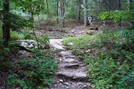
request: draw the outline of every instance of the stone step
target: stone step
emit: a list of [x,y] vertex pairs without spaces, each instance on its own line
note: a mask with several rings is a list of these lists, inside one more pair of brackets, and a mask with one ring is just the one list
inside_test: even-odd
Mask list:
[[80,67],[79,63],[60,63],[59,68],[60,69],[61,68],[72,69],[76,69]]
[[94,88],[90,87],[94,85],[88,82],[74,81],[69,81],[60,79],[56,79],[59,80],[52,83],[53,86],[54,87],[49,89],[92,89]]
[[61,50],[65,50],[64,47],[61,42],[63,39],[50,39],[50,48],[56,50],[56,49]]
[[72,51],[68,50],[64,50],[66,51],[62,51],[58,54],[61,55],[63,57],[68,57],[66,56],[70,57],[70,56],[74,57],[76,56],[72,55]]
[[61,62],[66,63],[78,63],[79,61],[75,58],[63,58],[61,61]]
[[50,45],[51,47],[51,49],[58,50],[66,50],[63,48],[65,47],[57,44]]
[[87,73],[85,72],[80,72],[73,70],[75,71],[67,71],[63,70],[65,71],[60,71],[55,74],[58,76],[64,76],[69,78],[74,79],[86,80],[87,78]]

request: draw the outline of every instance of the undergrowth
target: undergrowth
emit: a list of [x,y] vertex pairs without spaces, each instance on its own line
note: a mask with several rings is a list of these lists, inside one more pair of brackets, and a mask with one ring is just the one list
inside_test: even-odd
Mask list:
[[[79,58],[84,60],[87,63],[88,67],[88,71],[87,69],[88,75],[88,77],[89,81],[95,84],[95,88],[100,89],[133,89],[134,87],[134,65],[133,67],[134,61],[134,49],[134,30],[122,29],[116,29],[114,30],[104,30],[104,31],[94,35],[90,36],[91,35],[86,35],[78,37],[73,37],[65,39],[64,39],[63,43],[68,46],[68,48],[72,49],[74,54],[76,54]],[[91,51],[88,52],[89,48]],[[69,43],[71,42],[72,44],[70,45]]]
[[[1,46],[3,45],[1,43],[0,48],[0,63],[1,61],[0,68],[0,88],[4,89],[46,89],[44,88],[51,85],[51,78],[54,72],[56,72],[56,63],[53,59],[53,52],[50,51],[46,49],[44,50],[35,50],[31,52],[27,52],[21,50],[16,47],[16,42],[14,41],[9,41],[9,43],[8,47]],[[0,42],[2,42],[1,40]],[[22,53],[20,52],[22,51]]]

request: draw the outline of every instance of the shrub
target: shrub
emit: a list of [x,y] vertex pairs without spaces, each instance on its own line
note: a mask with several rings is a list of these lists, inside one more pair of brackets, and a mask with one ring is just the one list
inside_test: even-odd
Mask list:
[[[42,51],[44,50],[35,50],[35,51],[30,53],[28,52],[24,53],[26,54],[18,54],[18,50],[16,46],[16,42],[12,41],[9,41],[9,43],[8,47],[5,48],[5,47],[1,45],[0,48],[1,49],[0,54],[0,63],[1,61],[0,68],[0,72],[6,75],[7,77],[8,78],[4,77],[3,79],[0,79],[1,80],[5,82],[0,82],[1,84],[5,84],[6,87],[12,89],[44,89],[46,86],[50,86],[51,84],[51,77],[56,70],[56,63],[52,58],[52,52],[48,50]],[[29,56],[24,56],[27,55]],[[22,57],[17,57],[20,56]]]
[[[47,85],[51,85],[51,75],[56,71],[55,66],[56,68],[56,63],[51,59],[46,59],[38,57],[37,57],[33,59],[17,60],[17,61],[16,65],[14,67],[15,71],[13,73],[8,76],[8,80],[7,81],[8,87],[12,88],[16,88],[19,87],[17,88],[30,89],[39,89],[37,88],[41,89],[38,87],[45,87]],[[16,69],[17,67],[17,71]]]
[[23,39],[24,37],[24,35],[18,32],[10,30],[12,31],[10,31],[11,37],[11,39],[18,40],[19,39]]
[[[85,59],[88,64],[88,71],[89,77],[89,81],[93,82],[96,86],[97,89],[107,89],[117,87],[117,86],[122,88],[123,87],[128,87],[129,85],[130,84],[126,81],[131,81],[129,80],[134,79],[127,76],[129,76],[129,73],[128,75],[130,68],[131,70],[131,66],[130,65],[125,62],[127,61],[121,62],[114,62],[116,61],[109,56],[107,56],[102,53],[98,53],[98,57],[94,59],[88,59],[88,62],[87,59]],[[126,80],[126,75],[128,78]]]

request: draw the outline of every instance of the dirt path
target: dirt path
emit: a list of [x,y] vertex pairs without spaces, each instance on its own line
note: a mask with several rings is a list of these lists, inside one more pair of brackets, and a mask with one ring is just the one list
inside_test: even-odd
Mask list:
[[62,39],[50,39],[50,45],[52,50],[60,50],[58,55],[55,56],[55,61],[57,61],[58,65],[58,70],[54,75],[53,84],[52,82],[52,87],[48,88],[49,89],[92,89],[91,87],[91,83],[88,82],[87,75],[87,71],[86,73],[87,68],[85,64],[79,59],[74,55],[73,55],[71,50],[69,50],[65,49],[65,48],[62,44],[62,42],[61,44]]

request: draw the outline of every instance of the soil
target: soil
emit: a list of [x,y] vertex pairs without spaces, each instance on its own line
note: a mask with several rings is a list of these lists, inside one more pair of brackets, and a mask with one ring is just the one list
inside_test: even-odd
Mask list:
[[92,35],[96,33],[100,30],[102,30],[105,28],[101,26],[102,24],[94,22],[93,22],[91,26],[84,27],[82,22],[71,21],[67,21],[65,24],[65,28],[61,29],[58,27],[56,26],[59,24],[55,25],[51,25],[51,26],[49,25],[41,24],[41,26],[39,30],[35,32],[41,36],[45,35],[45,33],[47,33],[51,36],[48,38],[53,39],[60,39],[70,37],[77,36],[86,35],[84,34]]

